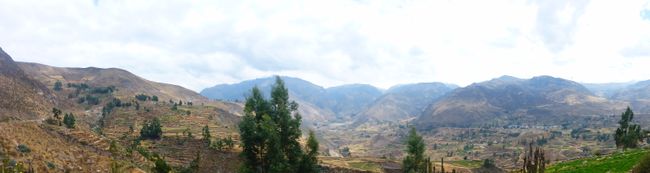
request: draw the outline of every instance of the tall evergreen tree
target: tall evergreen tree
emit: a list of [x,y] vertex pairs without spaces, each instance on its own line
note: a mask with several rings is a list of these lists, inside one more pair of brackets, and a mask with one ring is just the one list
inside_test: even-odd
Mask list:
[[277,133],[275,133],[275,124],[271,119],[269,115],[270,111],[270,103],[264,99],[260,90],[255,86],[251,91],[251,95],[247,98],[244,110],[245,114],[239,125],[242,147],[242,152],[241,154],[244,159],[240,172],[249,172],[262,173],[271,172],[270,159],[279,156],[279,151],[277,143],[273,139],[277,139]]
[[302,162],[298,172],[305,173],[315,173],[319,172],[318,162],[317,155],[318,157],[318,152],[319,144],[317,140],[313,131],[311,131],[310,130],[308,139],[306,145],[306,152],[302,160]]
[[406,148],[407,155],[403,161],[403,169],[405,173],[419,173],[428,171],[426,160],[424,156],[425,149],[425,145],[421,136],[418,135],[415,128],[412,126],[406,141],[407,149]]
[[302,134],[300,129],[301,117],[297,112],[298,104],[289,100],[288,90],[280,78],[276,76],[276,81],[271,91],[271,100],[266,100],[260,90],[255,86],[251,91],[251,95],[247,97],[244,110],[245,115],[239,125],[242,147],[243,150],[241,154],[244,159],[244,163],[241,168],[240,172],[254,172],[267,173],[282,172],[284,173],[299,172],[305,155],[298,141]]
[[281,150],[289,166],[287,170],[293,172],[297,169],[303,154],[302,149],[298,141],[302,134],[300,128],[301,120],[301,116],[296,112],[298,107],[297,103],[289,101],[289,97],[288,90],[285,86],[284,82],[280,77],[276,77],[276,82],[271,91],[271,112],[271,117],[276,123],[279,129],[278,134],[279,132]]
[[638,147],[638,143],[642,141],[643,139],[640,126],[637,124],[630,124],[634,117],[634,114],[628,106],[626,110],[621,116],[621,120],[619,120],[619,126],[616,131],[614,137],[615,135],[616,146],[619,148],[623,148],[624,150],[628,148],[634,148]]

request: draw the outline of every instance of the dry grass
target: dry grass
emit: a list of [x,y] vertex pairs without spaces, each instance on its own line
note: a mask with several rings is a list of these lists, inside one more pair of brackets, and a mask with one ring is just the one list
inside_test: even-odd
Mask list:
[[[0,124],[0,141],[1,146],[0,153],[4,153],[10,158],[27,165],[30,163],[38,172],[45,172],[49,171],[60,172],[67,170],[74,172],[107,172],[111,161],[110,157],[97,148],[89,145],[84,145],[77,141],[60,135],[55,131],[67,131],[58,127],[48,128],[35,122],[6,122]],[[32,151],[27,153],[22,153],[16,149],[21,144],[26,146]],[[47,163],[53,164],[55,168],[48,168]],[[74,133],[77,131],[72,131],[69,133]]]

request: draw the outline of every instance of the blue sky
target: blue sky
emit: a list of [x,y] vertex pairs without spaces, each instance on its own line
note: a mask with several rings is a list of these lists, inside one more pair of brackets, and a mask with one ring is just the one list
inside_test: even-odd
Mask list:
[[367,83],[383,88],[402,83],[429,82],[436,81],[466,85],[505,75],[526,78],[541,75],[550,75],[582,82],[618,82],[650,79],[650,2],[646,0],[598,1],[531,0],[527,1],[504,0],[484,1],[449,0],[439,1],[410,0],[406,1],[334,0],[320,1],[179,1],[75,0],[71,1],[0,0],[0,46],[16,60],[68,67],[114,67],[123,68],[150,80],[176,84],[198,91],[206,87],[276,74],[299,77],[327,87],[351,83]]

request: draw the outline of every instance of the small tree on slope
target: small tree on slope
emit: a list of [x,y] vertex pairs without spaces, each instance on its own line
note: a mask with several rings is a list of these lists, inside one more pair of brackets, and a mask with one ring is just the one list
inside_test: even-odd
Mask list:
[[634,117],[634,114],[628,106],[626,110],[621,116],[621,120],[619,120],[619,126],[616,131],[614,137],[615,135],[616,146],[619,148],[623,148],[624,150],[628,148],[638,148],[638,143],[642,141],[641,129],[638,124],[631,124]]

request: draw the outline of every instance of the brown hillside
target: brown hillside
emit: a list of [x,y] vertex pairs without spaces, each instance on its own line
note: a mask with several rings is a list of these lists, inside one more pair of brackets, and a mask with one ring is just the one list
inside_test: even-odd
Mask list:
[[28,63],[18,62],[18,66],[28,74],[49,87],[52,88],[57,80],[62,82],[64,86],[68,83],[85,83],[91,86],[114,86],[119,90],[113,94],[121,98],[131,98],[138,94],[155,95],[159,97],[161,101],[165,101],[171,99],[176,101],[180,100],[187,101],[200,102],[207,101],[207,99],[195,92],[176,85],[155,82],[144,79],[125,70],[114,68],[110,68],[106,69],[90,67],[86,68],[66,68],[49,66],[35,63]]
[[[67,138],[58,133],[60,131],[70,133],[84,133],[83,131],[71,131],[57,126],[53,127],[35,122],[12,122],[8,123],[4,122],[0,124],[0,134],[0,159],[8,157],[19,163],[23,164],[24,168],[32,167],[38,172],[63,172],[67,171],[76,172],[107,172],[111,161],[109,153],[103,149],[97,148],[91,145],[83,145],[72,138]],[[18,149],[22,145],[29,149],[28,151]],[[85,134],[92,135],[92,133]]]
[[52,106],[52,97],[49,90],[41,83],[31,78],[15,63],[11,57],[0,48],[0,120],[9,118],[28,119],[42,118],[48,113]]

